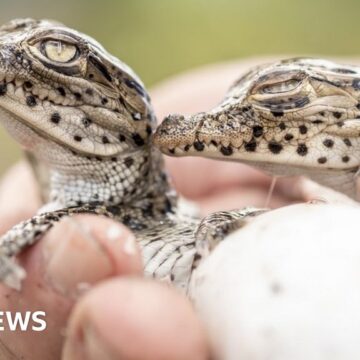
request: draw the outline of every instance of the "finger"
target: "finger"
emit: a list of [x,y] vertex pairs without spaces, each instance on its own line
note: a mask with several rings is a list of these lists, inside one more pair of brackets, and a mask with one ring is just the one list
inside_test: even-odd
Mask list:
[[237,163],[215,161],[201,158],[184,158],[178,159],[170,158],[166,158],[166,164],[172,177],[177,190],[185,196],[191,199],[195,199],[212,194],[220,190],[242,186],[259,186],[265,189],[270,187],[271,181],[271,177],[266,175],[255,169],[243,164]]
[[110,281],[89,292],[77,305],[71,317],[63,356],[64,360],[120,359],[129,360],[156,360],[160,359],[173,360],[197,360],[208,359],[208,351],[204,333],[200,323],[195,315],[190,303],[186,298],[167,286],[147,280],[120,279]]
[[318,184],[308,179],[301,177],[296,178],[292,178],[284,179],[279,183],[279,191],[286,196],[299,199],[306,202],[317,201],[322,201],[330,203],[336,203],[354,205],[358,205],[358,203],[349,197],[342,193],[336,191],[332,189]]
[[229,188],[217,193],[197,199],[197,204],[198,204],[202,215],[206,215],[218,211],[223,211],[236,209],[240,209],[244,207],[271,208],[277,208],[294,202],[289,198],[280,193],[274,192],[272,195],[268,204],[266,202],[269,190],[257,187],[239,187],[237,188]]
[[30,167],[25,161],[23,161],[13,166],[6,174],[1,181],[0,186],[0,235],[17,223],[30,217],[34,214],[41,205],[40,197],[34,176]]
[[73,304],[82,293],[96,284],[110,277],[121,275],[140,275],[142,271],[142,265],[139,253],[137,249],[134,237],[124,226],[108,219],[92,215],[81,215],[65,219],[47,233],[45,237],[37,244],[20,256],[20,264],[26,268],[27,275],[20,293],[0,286],[0,310],[9,311],[13,314],[17,311],[44,311],[46,315],[47,328],[44,332],[24,331],[13,332],[7,331],[1,333],[1,340],[18,358],[35,359],[50,359],[59,358],[61,350],[64,330],[69,312]]

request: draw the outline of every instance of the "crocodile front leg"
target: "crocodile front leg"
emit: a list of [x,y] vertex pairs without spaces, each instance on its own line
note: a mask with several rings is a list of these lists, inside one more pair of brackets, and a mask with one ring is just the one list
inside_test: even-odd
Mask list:
[[21,282],[25,276],[25,271],[11,259],[13,257],[20,253],[23,249],[41,239],[44,234],[59,221],[64,217],[82,213],[90,213],[99,214],[107,216],[112,216],[103,206],[87,204],[82,206],[65,208],[56,211],[39,214],[31,218],[16,225],[0,238],[0,281],[12,288],[19,290],[21,287]]
[[213,213],[203,218],[195,234],[197,249],[198,253],[203,257],[207,256],[226,236],[244,226],[255,217],[262,214],[267,211],[266,209],[246,208],[227,211],[221,211]]

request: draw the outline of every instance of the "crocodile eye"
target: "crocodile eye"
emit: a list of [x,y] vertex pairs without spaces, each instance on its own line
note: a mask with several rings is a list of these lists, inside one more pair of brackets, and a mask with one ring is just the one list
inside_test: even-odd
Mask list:
[[266,85],[260,89],[260,93],[271,94],[282,93],[294,90],[295,89],[300,85],[301,81],[296,79],[291,79],[286,81],[273,84]]
[[65,63],[69,62],[75,59],[78,55],[78,50],[76,46],[72,44],[57,40],[46,40],[41,44],[41,48],[42,52],[48,59],[56,62]]

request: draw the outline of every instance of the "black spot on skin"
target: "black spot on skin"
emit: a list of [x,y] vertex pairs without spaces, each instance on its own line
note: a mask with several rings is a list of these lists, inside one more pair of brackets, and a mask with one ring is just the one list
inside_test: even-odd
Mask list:
[[125,84],[130,88],[135,90],[139,95],[143,96],[145,95],[145,91],[140,84],[133,80],[127,79],[125,79]]
[[226,146],[221,146],[220,150],[223,155],[228,156],[232,155],[233,151],[232,147],[230,146],[224,147]]
[[90,79],[93,79],[94,78],[94,74],[90,73],[89,76]]
[[175,149],[174,148],[170,148],[168,151],[170,152],[168,153],[175,154]]
[[146,207],[142,209],[141,208],[143,216],[147,217],[148,216],[152,216],[154,215],[153,210],[153,204],[149,203],[151,204],[146,205]]
[[101,99],[101,101],[102,105],[106,105],[108,103],[108,99],[104,97],[104,98]]
[[86,117],[84,117],[83,119],[82,117],[82,122],[84,126],[85,127],[87,128],[88,127],[92,124],[92,120],[90,118]]
[[95,157],[96,160],[101,162],[103,159],[99,157]]
[[319,116],[325,116],[325,112],[323,111],[322,110],[319,114],[321,115]]
[[281,110],[271,110],[272,115],[275,117],[280,117],[284,115],[284,112]]
[[299,128],[299,132],[302,134],[306,134],[308,130],[306,126],[304,125],[300,125]]
[[319,159],[318,157],[318,162],[319,164],[323,164],[327,162],[327,158],[325,157],[320,157]]
[[245,143],[245,147],[244,145],[246,151],[249,152],[255,152],[256,150],[257,144],[254,138],[252,139],[247,143]]
[[338,112],[333,112],[333,114],[336,119],[340,119],[342,115],[342,113]]
[[78,135],[75,135],[74,138],[75,141],[80,142],[82,141],[82,137]]
[[193,145],[196,150],[199,151],[203,151],[205,146],[204,145],[202,142],[198,141],[195,141]]
[[330,139],[325,139],[323,142],[324,146],[329,147],[327,148],[332,148],[334,144],[334,141]]
[[2,96],[6,94],[7,90],[7,84],[3,83],[5,84],[0,84],[0,96]]
[[21,63],[23,60],[23,55],[21,51],[16,51],[15,54],[16,60]]
[[187,144],[184,148],[185,153],[186,152],[189,151],[189,150],[191,146],[192,145]]
[[93,96],[93,90],[91,88],[87,88],[85,91],[86,94],[90,96]]
[[350,159],[349,156],[343,156],[342,159],[343,162],[345,163],[349,162]]
[[312,123],[315,124],[321,124],[324,122],[321,120],[313,120]]
[[244,112],[248,112],[247,111],[251,110],[252,107],[250,105],[246,105],[248,106],[244,106],[241,110]]
[[352,146],[352,145],[351,141],[347,138],[343,139],[343,140],[346,146],[347,145],[348,147]]
[[50,120],[55,124],[58,124],[60,122],[61,118],[60,114],[58,112],[54,112],[51,116]]
[[104,144],[108,144],[110,142],[107,136],[103,136],[102,139],[102,143]]
[[215,146],[216,148],[218,145],[218,144],[215,140],[211,140],[211,144]]
[[335,68],[333,69],[332,70],[332,71],[337,73],[344,74],[356,74],[356,71],[350,69],[342,68]]
[[261,126],[254,126],[253,129],[253,134],[255,137],[259,137],[263,135],[263,127]]
[[120,142],[125,142],[126,138],[124,135],[120,134],[119,133],[119,138]]
[[77,100],[81,100],[82,96],[80,93],[76,92],[74,93],[73,93],[76,99]]
[[152,129],[150,125],[147,125],[146,127],[146,131],[149,136],[152,132]]
[[306,96],[302,98],[295,101],[294,103],[294,107],[297,108],[301,108],[310,103],[310,99]]
[[283,147],[282,145],[274,141],[270,141],[272,142],[269,142],[268,147],[270,151],[274,154],[278,154],[282,151]]
[[[89,55],[88,59],[102,74],[109,82],[112,82],[112,78],[107,69],[105,65],[101,63],[98,59],[91,55]],[[89,77],[92,78],[94,74],[90,74]]]
[[128,157],[124,159],[124,163],[127,168],[130,168],[134,163],[134,162],[133,158],[129,157]]
[[117,162],[117,158],[116,157],[112,157],[111,160],[113,162]]
[[297,148],[297,153],[301,156],[306,156],[308,152],[308,149],[306,145],[302,143],[303,144],[299,144]]
[[33,84],[29,81],[25,81],[24,84],[25,88],[29,89],[32,88]]
[[167,197],[164,203],[165,208],[164,209],[166,213],[171,212],[173,212],[173,208],[171,202]]
[[132,138],[133,140],[137,146],[142,146],[144,145],[144,141],[142,137],[137,133],[133,133],[135,134],[132,134]]
[[29,107],[33,107],[36,106],[37,103],[35,97],[32,95],[30,95],[26,97],[26,103]]
[[282,131],[286,129],[286,126],[284,122],[281,122],[279,125],[279,127]]
[[34,238],[36,238],[41,235],[43,234],[43,232],[39,230],[37,231],[35,231],[34,234]]
[[295,137],[291,134],[289,133],[285,135],[284,138],[286,141],[289,141],[293,139]]
[[58,87],[57,89],[61,96],[65,96],[66,94],[66,93],[63,87]]
[[352,87],[356,90],[360,90],[360,79],[354,79],[352,83]]
[[357,109],[359,109],[360,111],[360,103],[359,103],[356,105]]

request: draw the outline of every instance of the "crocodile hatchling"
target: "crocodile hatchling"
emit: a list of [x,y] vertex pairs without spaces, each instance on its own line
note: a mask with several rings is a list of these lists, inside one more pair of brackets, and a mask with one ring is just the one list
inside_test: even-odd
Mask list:
[[[0,28],[0,121],[15,139],[31,154],[32,164],[41,184],[42,195],[48,203],[36,216],[15,226],[0,238],[0,280],[9,286],[19,289],[25,273],[12,259],[22,249],[40,239],[44,233],[63,217],[81,213],[93,213],[113,218],[128,226],[135,234],[142,249],[145,274],[163,280],[170,281],[186,291],[191,274],[204,253],[227,233],[243,224],[247,217],[261,213],[255,209],[216,213],[207,217],[201,222],[182,211],[176,194],[169,184],[167,176],[164,171],[161,152],[151,145],[151,135],[156,124],[149,97],[141,82],[129,67],[106,52],[102,46],[91,38],[55,22],[44,20],[21,19],[11,21]],[[42,174],[47,174],[46,180]]]
[[355,66],[341,65],[328,61],[317,59],[295,58],[256,67],[239,79],[230,89],[222,103],[211,111],[197,114],[186,118],[180,115],[169,115],[159,127],[154,137],[154,142],[164,153],[174,156],[198,156],[244,162],[276,175],[305,175],[317,182],[356,198],[356,180],[360,164],[360,68]]

